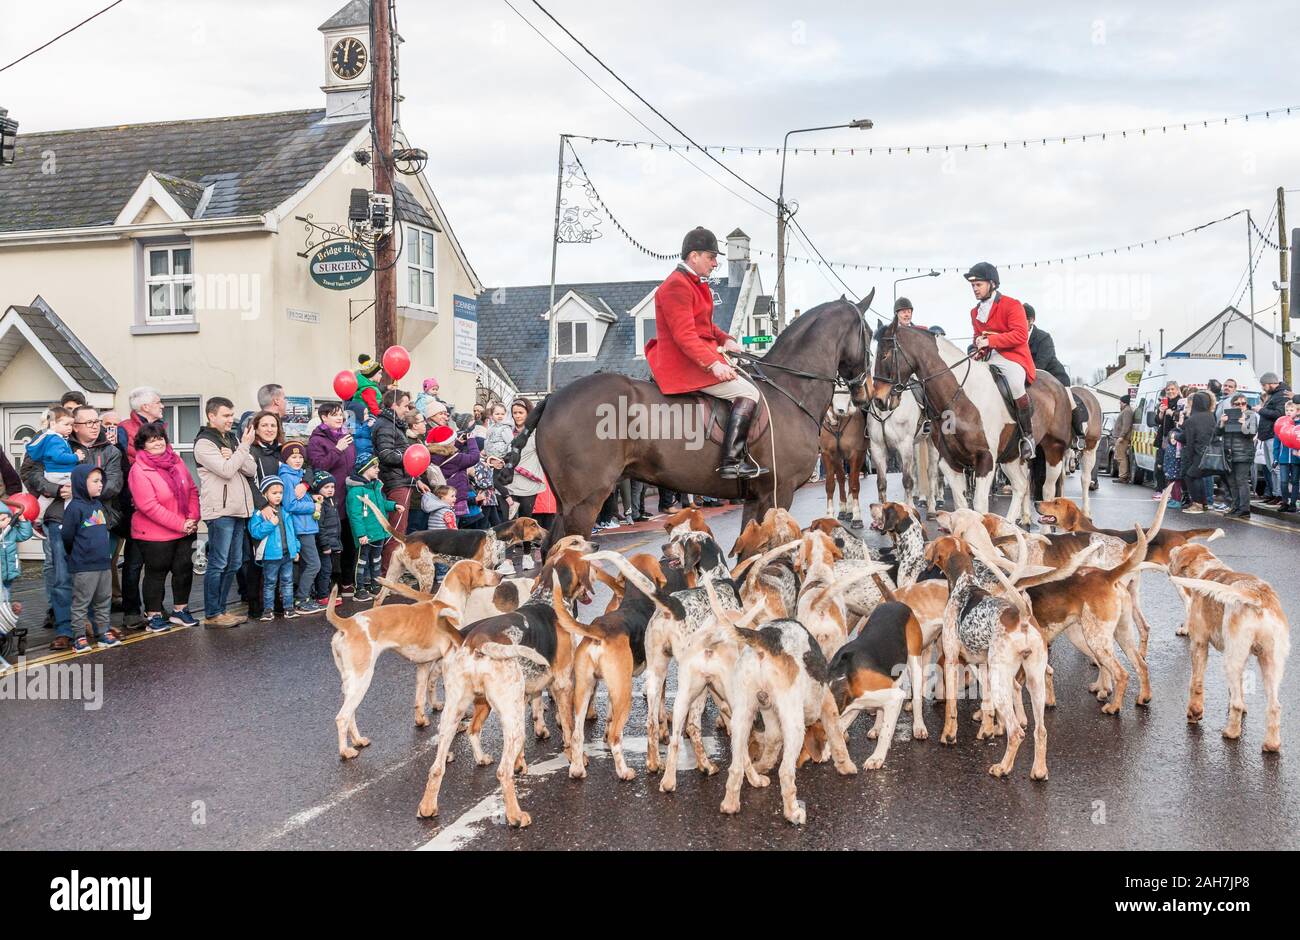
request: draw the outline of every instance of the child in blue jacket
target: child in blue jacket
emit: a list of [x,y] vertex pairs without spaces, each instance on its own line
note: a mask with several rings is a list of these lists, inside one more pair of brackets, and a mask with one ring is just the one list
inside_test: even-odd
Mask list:
[[73,641],[73,648],[80,652],[90,649],[89,633],[93,632],[100,648],[112,647],[121,642],[117,632],[110,628],[110,611],[112,590],[110,536],[105,508],[100,499],[104,485],[104,472],[90,464],[78,464],[71,473],[72,496],[64,511],[61,532],[72,581],[71,619],[77,634]]
[[325,608],[313,600],[312,589],[321,565],[317,536],[319,529],[320,502],[311,489],[309,476],[305,474],[306,448],[300,441],[290,441],[281,448],[281,463],[278,473],[284,484],[283,505],[300,544],[295,605],[299,613],[308,614],[317,613]]
[[259,511],[249,518],[249,530],[255,546],[254,560],[263,568],[263,610],[262,621],[274,620],[275,592],[278,584],[286,620],[299,616],[293,602],[294,582],[294,562],[299,558],[300,546],[292,524],[286,520],[282,504],[285,487],[279,476],[266,476],[259,485],[260,490],[275,513],[274,521],[268,522]]

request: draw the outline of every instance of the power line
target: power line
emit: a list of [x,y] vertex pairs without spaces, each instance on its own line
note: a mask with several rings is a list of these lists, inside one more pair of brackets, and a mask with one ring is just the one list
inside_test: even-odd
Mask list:
[[[1240,122],[1247,123],[1253,118],[1285,117],[1300,111],[1300,105],[1296,105],[1206,119],[1170,122],[1149,126],[1071,134],[1052,134],[1035,137],[991,141],[874,146],[795,148],[785,150],[786,155],[839,156],[908,155],[1020,148],[1079,142],[1139,139],[1175,131],[1187,131]],[[707,154],[711,151],[744,155],[781,155],[782,147],[769,145],[700,145],[692,143]],[[593,143],[605,143],[620,147],[649,147],[654,150],[658,145],[650,142],[615,138],[590,138]],[[662,144],[671,148],[682,145]]]
[[814,252],[821,261],[827,267],[848,293],[856,300],[860,299],[859,295],[839,276],[834,267],[829,264],[793,214],[790,214],[789,219],[795,230],[801,237],[801,241]]
[[42,45],[15,60],[0,68],[1,73],[46,48],[62,38],[121,3],[124,0],[114,0],[114,2],[61,33]]
[[[1236,298],[1231,305],[1239,310],[1241,301],[1249,287],[1250,279],[1261,260],[1267,245],[1263,240],[1253,254],[1253,256],[1249,261],[1247,270],[1242,274],[1237,286],[1240,290],[1234,289]],[[1265,226],[1271,225],[1276,214],[1277,206],[1275,201]],[[1248,214],[1252,226],[1258,234],[1259,229]]]
[[532,0],[535,6],[629,92],[687,141],[701,150],[715,163],[758,195],[775,205],[776,200],[759,189],[711,154],[649,102],[607,65],[566,27],[561,23],[537,0]]
[[691,167],[711,181],[756,210],[775,219],[775,214],[756,204],[704,170],[679,149],[668,143],[669,142],[616,98],[529,20],[508,0],[502,1],[531,29],[559,55],[563,58],[590,83],[614,104],[657,139],[663,147],[672,151]]

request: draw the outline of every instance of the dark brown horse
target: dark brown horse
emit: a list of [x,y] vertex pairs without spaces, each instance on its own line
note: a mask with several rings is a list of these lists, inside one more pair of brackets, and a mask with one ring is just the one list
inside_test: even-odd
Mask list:
[[[851,519],[851,528],[858,529],[863,527],[860,506],[860,487],[868,446],[865,411],[852,407],[846,396],[842,399],[837,394],[822,423],[820,448],[825,480],[825,488],[827,501],[826,514],[843,520]],[[840,508],[837,514],[834,507],[834,494],[837,486]]]
[[[922,328],[898,325],[897,320],[879,330],[872,394],[883,403],[908,385],[920,388],[945,477],[951,486],[958,508],[966,508],[964,472],[969,468],[976,477],[974,509],[989,512],[989,495],[994,475],[994,463],[1000,464],[1013,488],[1007,519],[1031,524],[1029,470],[1018,457],[1017,426],[995,383],[990,366],[964,354],[946,340]],[[1044,492],[1054,492],[1071,436],[1071,403],[1064,386],[1042,369],[1028,388],[1034,410],[1033,433],[1048,463]]]
[[780,334],[764,358],[742,367],[761,391],[771,420],[766,430],[749,444],[750,455],[769,472],[753,480],[724,480],[715,473],[721,461],[721,447],[707,438],[699,417],[702,395],[664,395],[655,384],[614,373],[600,373],[575,380],[540,402],[511,446],[510,467],[534,432],[539,460],[557,499],[557,511],[551,539],[574,534],[588,535],[603,503],[623,475],[681,492],[746,501],[741,525],[775,507],[789,508],[795,490],[809,479],[815,466],[821,423],[837,385],[848,385],[853,403],[860,408],[868,403],[871,331],[863,318],[875,291],[857,305],[843,298],[819,305],[796,319]]

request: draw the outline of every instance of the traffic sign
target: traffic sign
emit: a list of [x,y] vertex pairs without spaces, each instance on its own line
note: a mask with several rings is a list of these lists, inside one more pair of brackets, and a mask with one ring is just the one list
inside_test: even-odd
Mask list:
[[774,337],[770,335],[761,335],[757,336],[742,336],[742,344],[764,344],[773,342]]

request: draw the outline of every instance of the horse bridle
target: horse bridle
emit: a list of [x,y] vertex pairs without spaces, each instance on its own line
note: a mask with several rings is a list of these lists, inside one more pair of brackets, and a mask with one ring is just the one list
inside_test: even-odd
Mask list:
[[[970,365],[975,353],[971,353],[931,375],[923,378],[919,375],[918,366],[907,356],[898,340],[896,325],[893,333],[889,338],[894,356],[903,361],[914,378],[902,384],[897,380],[900,370],[896,360],[894,366],[894,379],[886,379],[873,373],[873,382],[886,383],[891,385],[891,393],[900,395],[912,389],[919,388],[922,394],[922,401],[927,411],[927,417],[933,420],[940,418],[949,408],[959,393],[964,390],[964,385],[970,374]],[[966,371],[956,388],[942,408],[935,408],[931,400],[927,385],[931,381],[949,373],[955,374],[955,367],[966,362]],[[877,356],[877,366],[881,357]]]
[[854,389],[863,389],[870,374],[870,348],[865,316],[858,315],[864,362],[864,370],[853,378],[846,380],[837,373],[830,376],[813,373],[775,363],[748,353],[740,352],[730,354],[747,362],[752,366],[752,372],[736,366],[742,373],[775,389],[787,398],[815,424],[822,428],[824,419],[814,416],[802,403],[763,372],[764,367],[775,369],[798,377],[831,382],[835,389],[845,388],[849,391],[851,400]]

